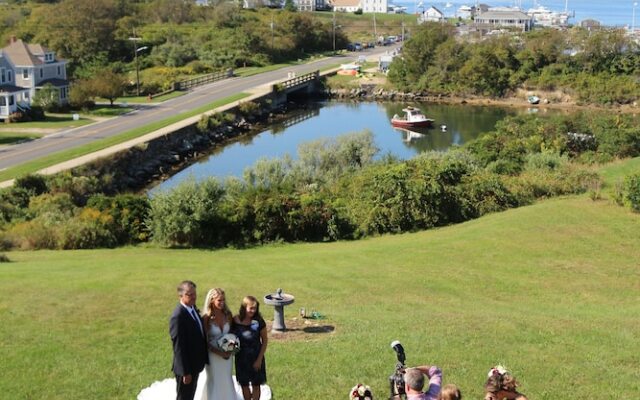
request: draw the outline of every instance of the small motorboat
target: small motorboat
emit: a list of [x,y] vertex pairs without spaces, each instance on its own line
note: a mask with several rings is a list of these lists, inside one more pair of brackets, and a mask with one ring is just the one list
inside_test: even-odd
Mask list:
[[539,104],[540,100],[541,99],[537,96],[533,95],[530,96],[529,95],[527,99],[530,104],[534,105]]
[[391,118],[391,122],[392,126],[409,128],[412,127],[427,127],[433,124],[434,120],[426,117],[419,109],[410,106],[403,109],[405,115],[401,118],[397,113]]
[[447,125],[443,124],[440,127],[442,132],[446,132],[447,130]]

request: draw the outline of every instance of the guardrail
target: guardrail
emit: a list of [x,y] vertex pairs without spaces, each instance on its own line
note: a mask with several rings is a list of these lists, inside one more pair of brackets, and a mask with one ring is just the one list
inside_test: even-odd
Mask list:
[[281,90],[284,90],[296,87],[307,83],[308,82],[317,80],[319,77],[319,71],[313,71],[315,72],[308,73],[300,76],[296,76],[280,83],[278,85]]
[[209,74],[201,76],[196,78],[188,79],[180,81],[174,83],[174,90],[187,90],[191,88],[215,82],[220,80],[229,78],[233,76],[233,69],[229,69],[226,71],[222,71]]

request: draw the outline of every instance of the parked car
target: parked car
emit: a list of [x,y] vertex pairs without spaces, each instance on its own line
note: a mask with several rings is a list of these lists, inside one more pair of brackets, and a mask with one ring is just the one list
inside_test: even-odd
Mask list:
[[347,45],[347,50],[350,51],[362,51],[363,49],[363,47],[361,43],[355,42],[356,43],[351,43]]

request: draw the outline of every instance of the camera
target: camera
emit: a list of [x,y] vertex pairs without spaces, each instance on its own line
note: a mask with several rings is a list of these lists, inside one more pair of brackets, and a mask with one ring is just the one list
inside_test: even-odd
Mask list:
[[390,390],[390,399],[394,400],[401,399],[406,399],[404,375],[405,371],[405,362],[406,358],[403,346],[399,341],[396,340],[391,343],[391,348],[396,352],[397,362],[393,374],[389,376]]

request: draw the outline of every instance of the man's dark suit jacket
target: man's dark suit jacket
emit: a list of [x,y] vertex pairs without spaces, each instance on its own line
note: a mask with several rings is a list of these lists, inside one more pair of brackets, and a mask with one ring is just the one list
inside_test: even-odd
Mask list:
[[194,378],[204,369],[204,365],[208,363],[208,357],[206,341],[201,330],[197,323],[189,313],[187,309],[179,303],[175,309],[170,319],[169,329],[171,338],[173,345],[173,365],[172,369],[176,376],[195,375]]

